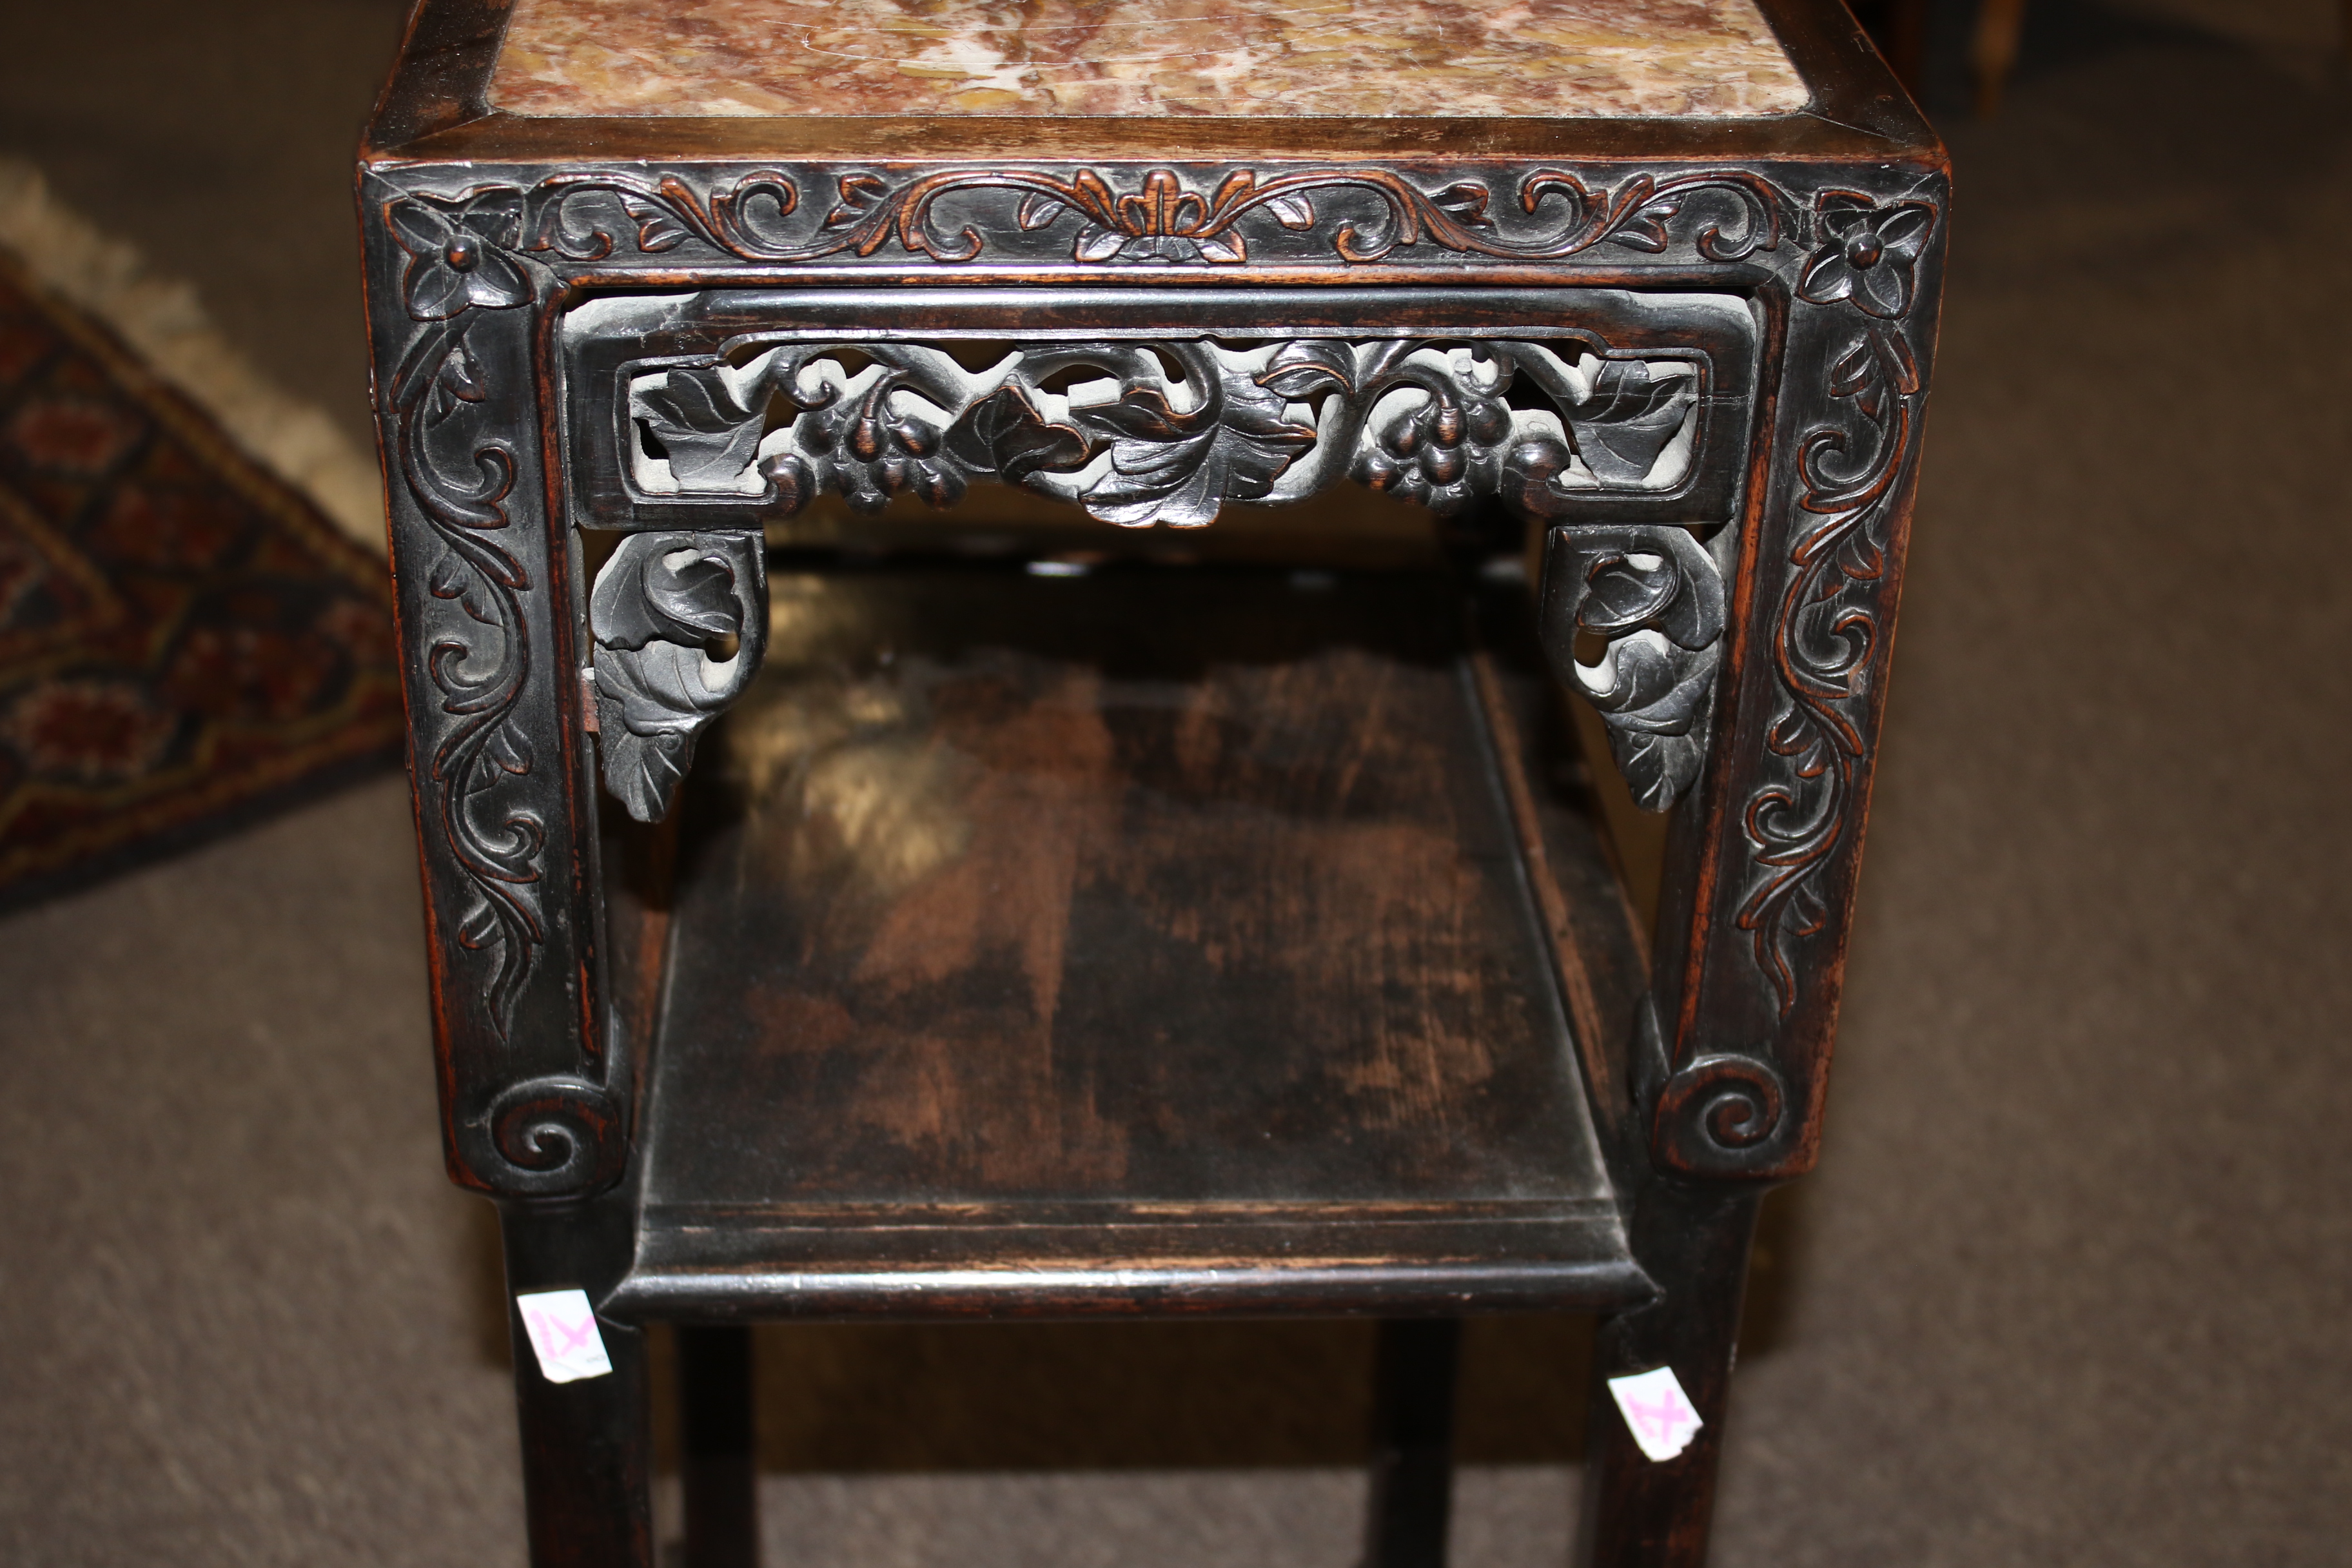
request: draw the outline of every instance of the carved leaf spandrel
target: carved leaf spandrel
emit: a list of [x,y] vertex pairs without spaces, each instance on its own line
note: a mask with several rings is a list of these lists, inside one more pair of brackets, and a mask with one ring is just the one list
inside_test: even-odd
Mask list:
[[681,485],[689,487],[730,484],[748,468],[761,435],[761,411],[744,406],[727,385],[716,366],[698,370],[673,369],[659,386],[641,390],[637,395],[648,416],[649,425],[668,453],[671,468]]
[[[1684,529],[1664,525],[1588,527],[1556,527],[1548,546],[1542,631],[1544,645],[1558,673],[1585,695],[1604,720],[1621,771],[1638,805],[1651,811],[1664,811],[1695,783],[1706,761],[1714,689],[1727,612],[1720,575],[1712,557]],[[1596,664],[1583,664],[1574,651],[1579,633],[1604,638],[1605,649]]]
[[1302,401],[1319,393],[1336,391],[1346,395],[1354,392],[1358,371],[1354,353],[1344,344],[1328,340],[1302,339],[1284,343],[1255,378],[1256,384],[1286,401]]
[[[632,534],[601,570],[590,599],[604,784],[639,821],[658,822],[667,813],[691,763],[696,737],[746,688],[760,664],[765,640],[764,570],[758,535]],[[730,636],[739,639],[734,657],[714,661],[705,650]]]
[[1132,388],[1117,403],[1073,411],[1074,417],[1111,437],[1113,472],[1083,498],[1090,514],[1122,526],[1202,526],[1213,521],[1223,500],[1262,499],[1289,463],[1315,442],[1317,431],[1284,417],[1285,399],[1242,379],[1228,377],[1200,409],[1177,413],[1157,389]]
[[1644,363],[1639,361],[1604,362],[1595,377],[1591,398],[1566,412],[1579,454],[1598,478],[1609,483],[1638,483],[1652,471],[1664,450],[1681,428],[1694,397],[1693,383],[1685,377],[1654,378]]
[[979,474],[993,473],[1006,484],[1020,485],[1039,472],[1065,472],[1082,467],[1092,454],[1084,434],[1073,426],[1047,423],[1020,386],[1007,385],[975,402],[950,428],[944,442],[950,454]]

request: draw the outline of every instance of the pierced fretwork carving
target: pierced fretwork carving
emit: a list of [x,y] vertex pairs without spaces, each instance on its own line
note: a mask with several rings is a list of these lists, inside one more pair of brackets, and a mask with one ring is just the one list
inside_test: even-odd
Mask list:
[[[1568,338],[1546,342],[1298,339],[1243,346],[1192,339],[1018,346],[988,369],[970,371],[940,348],[894,342],[800,343],[772,349],[740,367],[712,362],[627,373],[628,414],[641,434],[631,458],[634,484],[645,496],[731,501],[791,513],[825,489],[870,511],[904,491],[949,506],[976,479],[995,479],[1080,503],[1097,519],[1125,526],[1208,524],[1225,501],[1278,502],[1305,497],[1343,474],[1449,513],[1497,495],[1530,516],[1559,517],[1587,495],[1668,492],[1689,472],[1706,386],[1706,362],[1693,355],[1628,357]],[[772,405],[790,414],[771,426]]]
[[[666,816],[692,759],[697,736],[734,701],[756,674],[766,645],[767,611],[764,554],[760,534],[637,533],[625,539],[597,575],[590,604],[604,782],[637,821],[653,824]],[[736,640],[731,658],[713,658],[709,649],[727,637]]]
[[[1707,754],[1715,680],[1726,616],[1724,589],[1715,561],[1686,530],[1672,526],[1570,526],[1554,529],[1548,542],[1541,620],[1542,640],[1557,672],[1591,700],[1609,728],[1613,753],[1638,805],[1651,811],[1667,810],[1698,776]],[[1598,661],[1588,665],[1576,657],[1580,632],[1603,640]]]

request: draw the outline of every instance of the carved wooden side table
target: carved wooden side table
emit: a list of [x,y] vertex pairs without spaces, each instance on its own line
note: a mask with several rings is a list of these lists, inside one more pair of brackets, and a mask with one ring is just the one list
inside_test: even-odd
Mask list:
[[[1331,0],[1261,14],[1223,0],[982,7],[957,0],[423,0],[365,142],[359,179],[450,1172],[500,1205],[513,1293],[583,1292],[607,1370],[567,1364],[515,1314],[533,1561],[648,1565],[646,1324],[684,1325],[689,1553],[702,1564],[752,1561],[743,1323],[759,1319],[1181,1313],[1380,1316],[1385,1423],[1373,1547],[1384,1565],[1442,1556],[1452,1321],[1466,1311],[1547,1308],[1601,1313],[1582,1552],[1604,1565],[1700,1562],[1757,1196],[1812,1164],[1885,676],[1938,295],[1948,176],[1941,148],[1832,0],[1525,5],[1490,35],[1431,0]],[[1354,481],[1436,515],[1423,565],[1185,563],[1238,508],[1303,501]],[[1632,922],[1591,805],[1559,763],[1563,689],[1591,701],[1637,804],[1672,816],[1654,954]],[[1040,553],[969,520],[1012,490],[1060,501],[1084,548]],[[926,551],[877,547],[920,504],[947,510]]]

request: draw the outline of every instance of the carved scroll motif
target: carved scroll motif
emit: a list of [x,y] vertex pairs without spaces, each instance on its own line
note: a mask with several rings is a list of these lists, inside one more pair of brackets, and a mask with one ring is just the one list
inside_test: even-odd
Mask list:
[[1653,1153],[1662,1165],[1695,1175],[1740,1175],[1754,1163],[1769,1162],[1779,1152],[1774,1142],[1789,1130],[1787,1093],[1780,1073],[1764,1055],[1720,1053],[1697,1056],[1671,1075],[1659,1093],[1652,1126]]
[[391,382],[398,470],[438,549],[429,564],[428,591],[438,610],[417,640],[442,715],[419,750],[419,793],[472,900],[461,917],[457,940],[467,949],[495,954],[496,966],[483,996],[491,1028],[503,1037],[544,935],[539,897],[545,823],[514,786],[535,767],[535,752],[517,714],[532,671],[522,598],[533,586],[523,566],[499,540],[509,521],[503,507],[517,474],[512,446],[496,435],[468,440],[472,473],[452,472],[437,434],[486,400],[482,375],[467,342],[470,319],[462,316],[430,325],[415,339]]
[[[1685,529],[1670,526],[1567,526],[1554,529],[1548,543],[1540,631],[1556,672],[1591,700],[1609,728],[1612,751],[1638,805],[1664,812],[1696,780],[1707,755],[1715,681],[1727,614],[1722,580],[1714,560]],[[1580,632],[1602,639],[1601,658],[1589,666],[1575,657]]]
[[[941,349],[896,342],[798,344],[771,350],[744,365],[683,365],[633,374],[625,395],[639,433],[632,479],[643,495],[730,500],[789,514],[825,489],[868,511],[903,492],[949,506],[975,480],[994,479],[1080,503],[1096,518],[1124,526],[1208,524],[1226,501],[1281,502],[1309,495],[1344,474],[1448,514],[1496,496],[1528,516],[1558,517],[1591,495],[1665,493],[1689,472],[1704,384],[1704,363],[1689,357],[1622,358],[1572,342],[1483,342],[1468,347],[1397,339],[1355,342],[1317,338],[1241,347],[1196,341],[1020,346],[987,370],[969,371]],[[781,400],[793,414],[772,428],[767,411]]]
[[619,1173],[627,1155],[627,1141],[621,1113],[605,1088],[566,1075],[525,1079],[508,1086],[490,1104],[488,1116],[488,1142],[503,1165],[501,1189],[519,1195],[555,1195],[596,1190],[611,1183]]
[[[665,532],[626,536],[600,572],[590,600],[599,739],[605,785],[640,823],[665,818],[691,762],[697,737],[747,689],[761,661],[766,641],[767,605],[763,544],[760,535]],[[708,649],[729,637],[736,644],[731,657],[713,659]]]
[[[944,169],[896,184],[865,171],[834,175],[834,204],[803,220],[801,185],[782,170],[759,169],[706,197],[678,176],[581,171],[552,174],[526,192],[515,187],[523,247],[575,259],[600,259],[614,251],[617,228],[633,227],[636,249],[657,254],[692,244],[742,261],[802,262],[843,256],[870,257],[890,246],[941,262],[967,262],[1024,237],[1067,233],[1070,261],[1232,265],[1250,260],[1250,233],[1316,238],[1346,263],[1375,262],[1400,247],[1428,244],[1456,253],[1515,260],[1559,260],[1606,243],[1649,254],[1670,248],[1673,225],[1688,222],[1695,249],[1707,261],[1733,261],[1778,247],[1792,204],[1781,189],[1750,170],[1701,170],[1664,177],[1637,173],[1613,186],[1591,184],[1570,170],[1538,169],[1519,179],[1506,203],[1486,181],[1468,178],[1433,191],[1393,170],[1368,167],[1299,170],[1262,179],[1254,169],[1230,170],[1211,188],[1166,167],[1147,172],[1123,193],[1101,171],[1014,168]],[[626,226],[597,214],[598,202],[616,206]]]
[[1771,659],[1783,702],[1765,742],[1783,767],[1769,771],[1745,805],[1743,822],[1758,871],[1736,918],[1785,1017],[1798,1001],[1792,944],[1824,929],[1829,913],[1821,880],[1847,838],[1868,757],[1867,730],[1857,706],[1867,701],[1883,646],[1877,613],[1892,504],[1915,451],[1925,386],[1901,323],[1916,300],[1916,267],[1938,214],[1921,199],[1881,202],[1860,193],[1830,190],[1817,198],[1816,228],[1824,242],[1807,262],[1797,286],[1798,298],[1811,306],[1857,311],[1859,331],[1828,363],[1826,392],[1838,419],[1807,430],[1796,455],[1800,515],[1786,582],[1771,614]]

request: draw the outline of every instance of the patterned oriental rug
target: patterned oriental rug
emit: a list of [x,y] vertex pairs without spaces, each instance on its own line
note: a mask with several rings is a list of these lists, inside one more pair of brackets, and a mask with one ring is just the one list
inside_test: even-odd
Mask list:
[[16,257],[0,249],[0,908],[16,906],[192,844],[309,795],[396,762],[402,725],[385,565],[341,532],[311,501],[236,449],[214,420],[150,370],[94,317],[39,286]]

